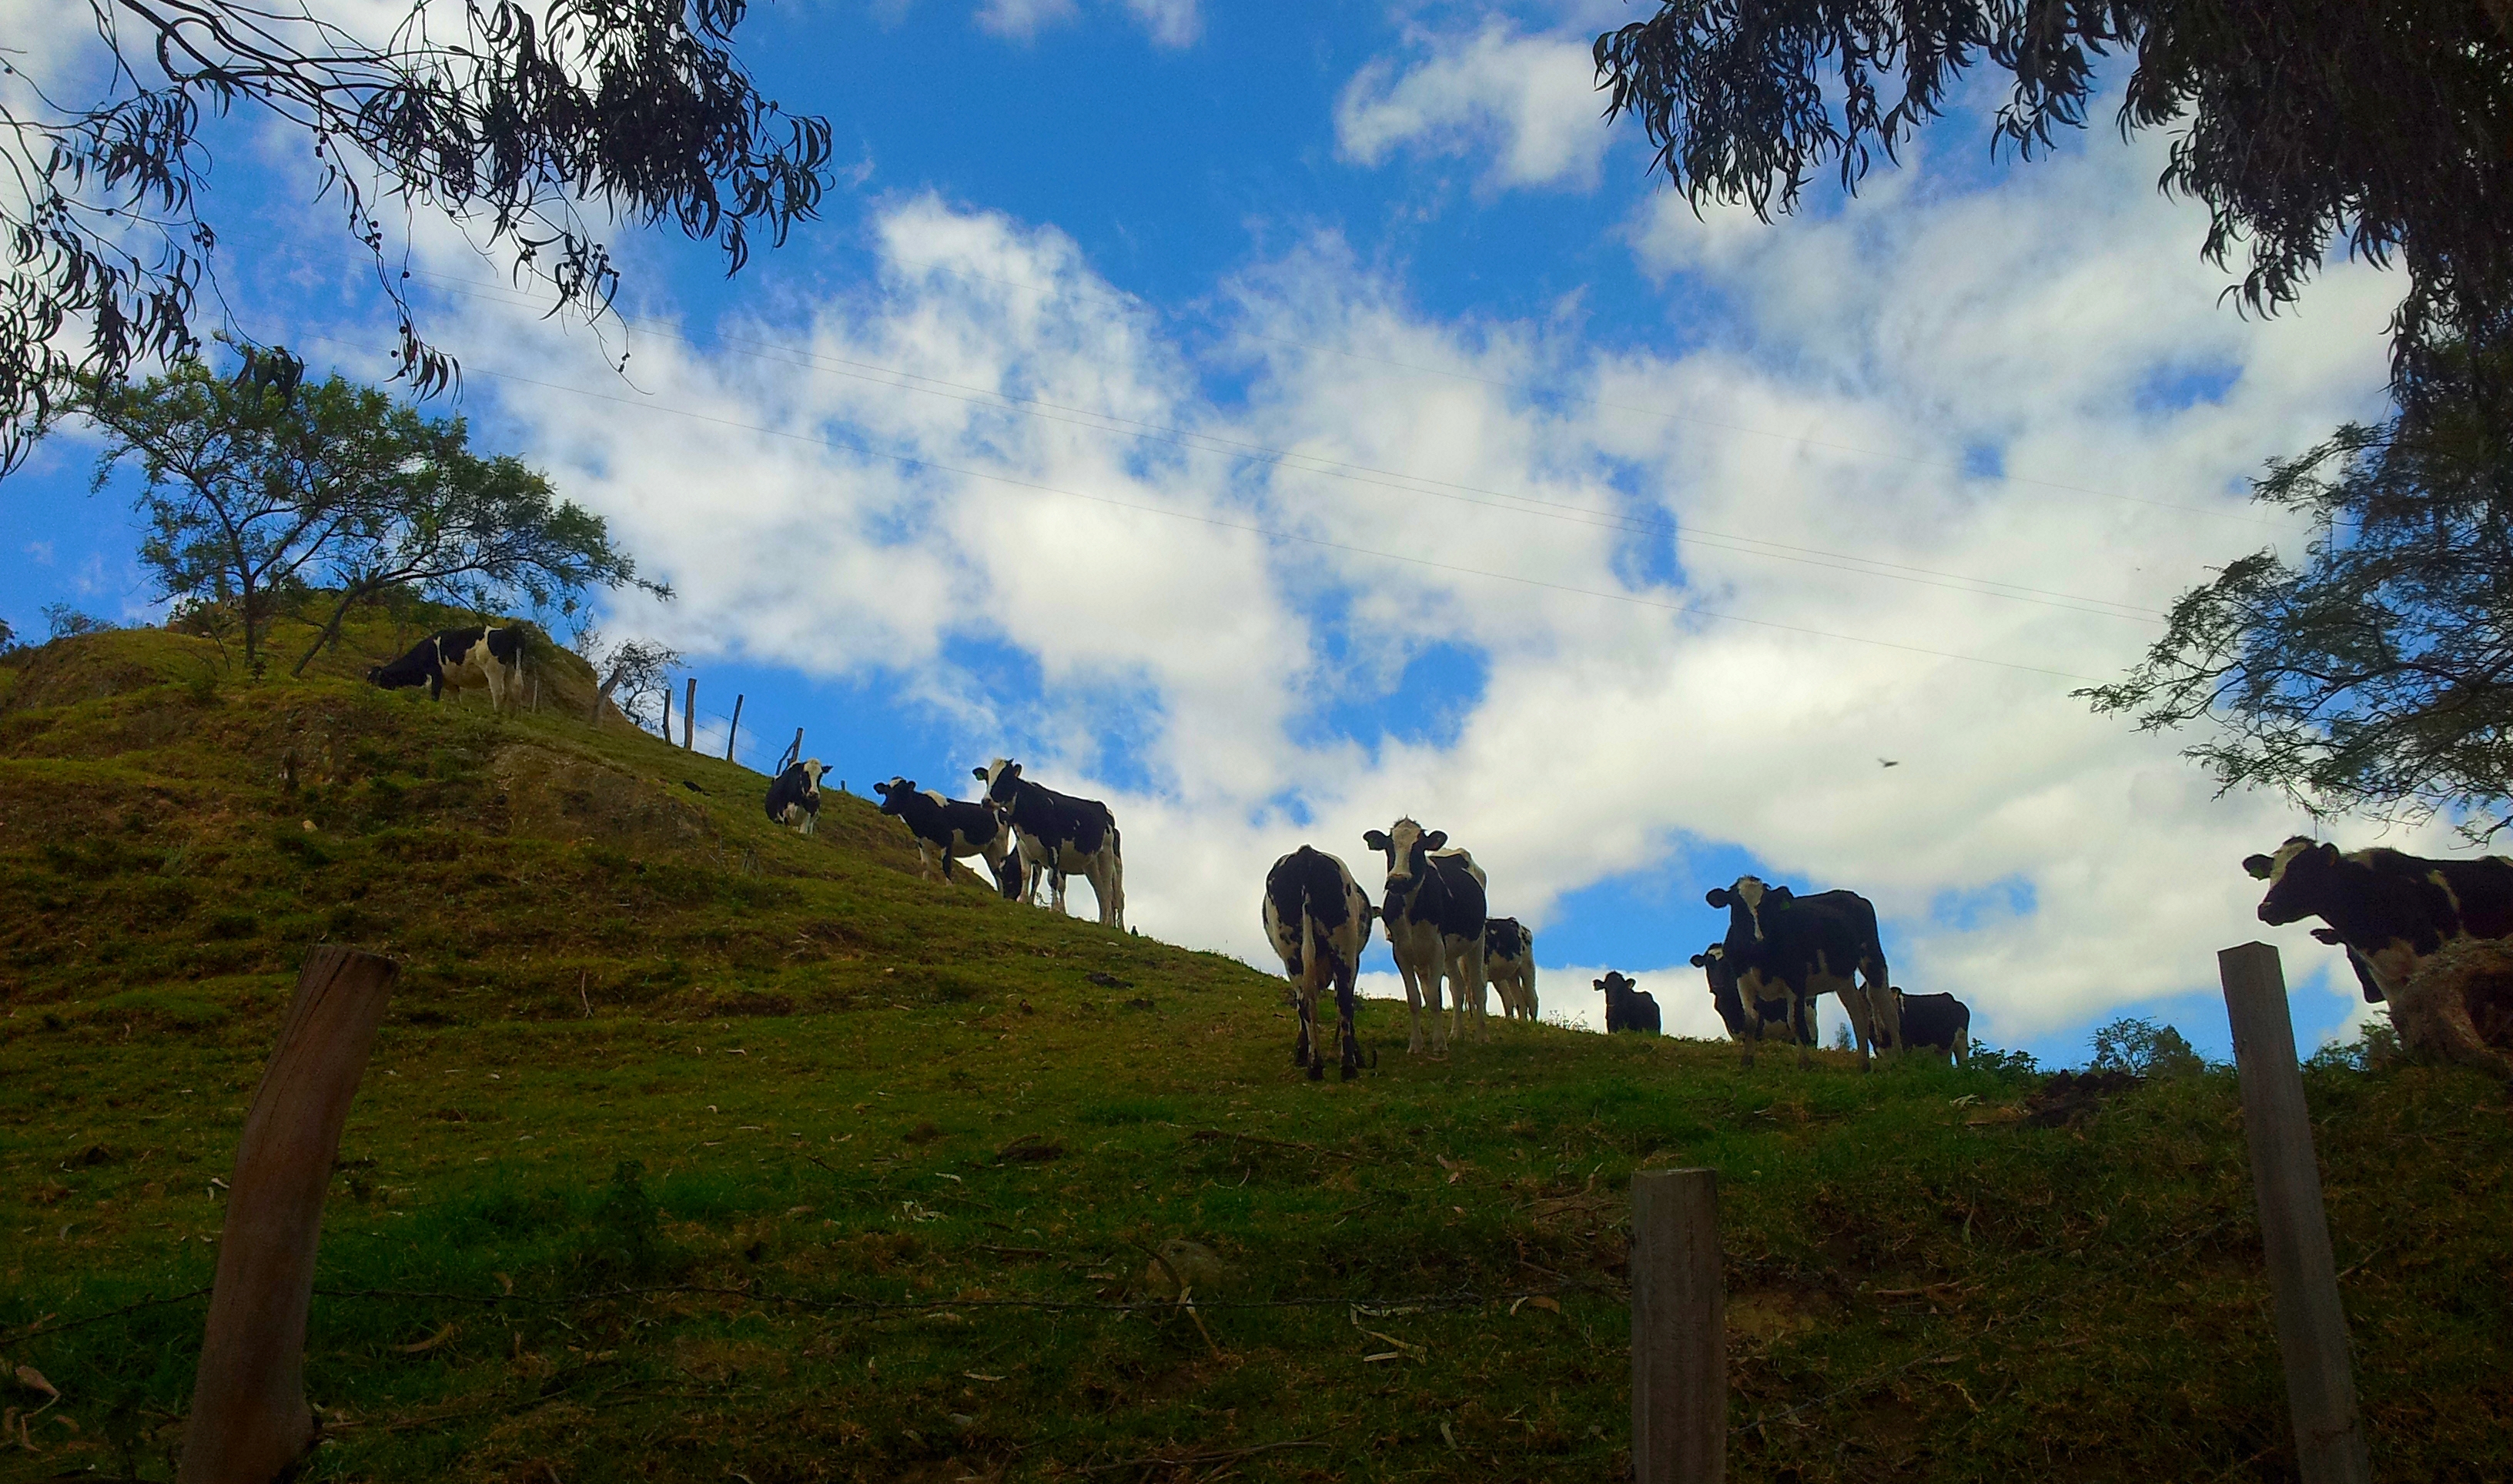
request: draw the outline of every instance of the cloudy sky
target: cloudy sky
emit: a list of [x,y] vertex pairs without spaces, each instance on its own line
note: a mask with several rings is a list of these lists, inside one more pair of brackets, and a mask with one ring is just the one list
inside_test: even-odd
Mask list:
[[[1188,0],[836,0],[755,9],[741,44],[773,97],[832,119],[841,173],[822,219],[730,281],[707,251],[622,230],[623,319],[568,326],[442,222],[406,232],[427,331],[461,358],[475,437],[543,466],[681,595],[669,606],[620,605],[605,628],[661,639],[691,655],[708,715],[744,695],[744,754],[763,763],[797,727],[856,794],[896,773],[966,796],[971,766],[1009,754],[1043,783],[1109,800],[1124,829],[1129,919],[1147,933],[1270,964],[1256,918],[1266,865],[1305,840],[1376,876],[1360,835],[1408,814],[1474,850],[1499,910],[1535,925],[1547,1016],[1598,1021],[1590,980],[1611,965],[1655,989],[1671,1031],[1716,1031],[1691,956],[1724,929],[1700,894],[1744,873],[1875,900],[1898,984],[1970,1000],[1980,1039],[2081,1062],[2091,1026],[2119,1013],[2158,1013],[2222,1055],[2213,951],[2262,935],[2286,949],[2305,1043],[2342,1028],[2356,996],[2342,963],[2296,929],[2263,930],[2238,861],[2300,827],[2275,800],[2213,795],[2176,747],[2090,713],[2070,689],[2114,678],[2161,632],[2161,610],[2211,565],[2300,535],[2247,504],[2247,477],[2380,403],[2394,276],[2336,262],[2291,316],[2241,319],[2198,252],[2205,213],[2155,191],[2168,140],[2098,130],[2029,165],[1993,153],[1982,108],[1949,117],[1852,201],[1821,189],[1780,225],[1693,211],[1651,176],[1639,137],[1600,121],[1588,38],[1639,10],[1597,3],[1214,6]],[[324,370],[380,379],[391,325],[313,187],[308,145],[241,118],[222,139],[212,199],[239,320]],[[156,599],[132,562],[127,490],[86,493],[91,448],[65,433],[0,492],[0,617],[38,633],[47,602],[139,621]],[[36,62],[73,74],[76,32]]]

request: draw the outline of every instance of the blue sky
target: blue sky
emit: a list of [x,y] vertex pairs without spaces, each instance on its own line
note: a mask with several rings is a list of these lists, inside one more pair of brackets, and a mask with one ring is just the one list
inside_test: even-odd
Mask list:
[[[624,319],[597,329],[541,320],[539,304],[440,221],[399,222],[428,332],[463,360],[475,437],[544,467],[682,594],[672,605],[618,605],[605,629],[660,638],[690,654],[710,725],[743,695],[743,756],[764,762],[797,727],[857,794],[895,773],[966,795],[970,766],[1009,753],[1044,781],[1111,800],[1127,832],[1129,916],[1148,933],[1266,962],[1255,903],[1266,863],[1306,840],[1372,873],[1358,836],[1408,812],[1476,851],[1501,909],[1536,925],[1546,1012],[1595,1022],[1589,977],[1618,967],[1656,991],[1674,1028],[1715,1027],[1688,957],[1721,929],[1700,893],[1744,872],[1875,898],[1900,984],[1964,995],[1984,1039],[2076,1062],[2099,1020],[2159,1012],[2222,1055],[2213,950],[2261,935],[2285,948],[2307,1044],[2356,1014],[2346,973],[2297,929],[2262,930],[2237,861],[2298,827],[2273,800],[2214,798],[2174,748],[2089,714],[2066,690],[2118,674],[2208,564],[2297,537],[2243,505],[2243,478],[2378,405],[2393,279],[2335,263],[2294,316],[2246,322],[2216,301],[2224,275],[2198,260],[2204,215],[2154,193],[2164,141],[2096,132],[2029,166],[1994,157],[1978,110],[1949,118],[1851,202],[1824,188],[1780,225],[1685,208],[1588,92],[1587,37],[1630,14],[1619,4],[1218,7],[1190,0],[890,0],[755,8],[740,44],[770,94],[832,120],[840,175],[821,219],[729,281],[709,251],[623,228]],[[211,204],[240,322],[346,375],[380,377],[389,323],[309,177],[303,145],[239,116],[223,133]],[[155,600],[132,563],[127,488],[86,493],[91,449],[66,431],[0,491],[0,617],[38,633],[48,602],[140,621]],[[48,59],[61,78],[93,62],[64,32]]]

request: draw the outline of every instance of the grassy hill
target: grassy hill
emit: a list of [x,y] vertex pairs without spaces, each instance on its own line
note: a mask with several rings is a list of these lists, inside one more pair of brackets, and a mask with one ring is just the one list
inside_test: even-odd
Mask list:
[[[756,776],[586,716],[590,677],[544,647],[541,713],[514,718],[366,688],[354,675],[416,635],[411,617],[369,621],[305,683],[238,683],[206,641],[130,631],[60,642],[0,667],[0,1389],[24,1365],[60,1390],[0,1393],[23,1425],[0,1477],[170,1476],[242,1112],[306,946],[340,940],[407,961],[350,1123],[328,1222],[306,1373],[328,1427],[315,1478],[499,1480],[1621,1479],[1626,1471],[1625,1215],[1634,1168],[1706,1163],[1721,1170],[1734,1388],[1732,1472],[1737,1480],[2285,1479],[2294,1471],[2234,1085],[2226,1073],[2148,1085],[2056,1128],[2019,1120],[2037,1079],[1981,1071],[1738,1068],[1729,1047],[1511,1027],[1439,1064],[1405,1057],[1398,1018],[1373,1006],[1363,1031],[1385,1059],[1352,1085],[1297,1079],[1277,980],[1236,963],[917,879],[904,832],[860,801],[832,799],[812,840],[768,826]],[[2513,1125],[2503,1090],[2458,1071],[2324,1069],[2310,1082],[2377,1476],[2405,1481],[2513,1478]]]

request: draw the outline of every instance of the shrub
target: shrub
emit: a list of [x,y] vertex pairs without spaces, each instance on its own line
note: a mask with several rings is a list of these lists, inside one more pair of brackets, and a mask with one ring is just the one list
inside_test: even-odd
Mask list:
[[2124,1072],[2146,1077],[2170,1077],[2203,1073],[2206,1063],[2174,1028],[2141,1017],[2122,1017],[2098,1029],[2094,1035],[2091,1070]]

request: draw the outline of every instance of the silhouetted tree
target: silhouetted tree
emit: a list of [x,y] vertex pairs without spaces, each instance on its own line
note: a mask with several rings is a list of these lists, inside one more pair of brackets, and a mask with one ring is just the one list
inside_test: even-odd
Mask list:
[[0,473],[15,467],[76,375],[110,382],[142,362],[172,362],[200,349],[200,293],[214,283],[218,233],[207,206],[206,118],[243,108],[291,130],[319,163],[323,188],[367,254],[399,324],[398,372],[423,395],[451,383],[459,370],[416,326],[381,214],[435,212],[513,254],[516,277],[537,279],[561,308],[598,315],[610,305],[618,275],[586,213],[675,224],[691,237],[719,243],[731,270],[742,266],[755,229],[781,243],[792,223],[814,215],[825,179],[830,131],[821,118],[786,116],[760,95],[729,47],[746,0],[554,0],[544,8],[504,0],[403,0],[399,13],[300,0],[274,6],[244,0],[86,0],[98,41],[60,69],[103,78],[95,95],[56,98],[20,64],[0,59]]

